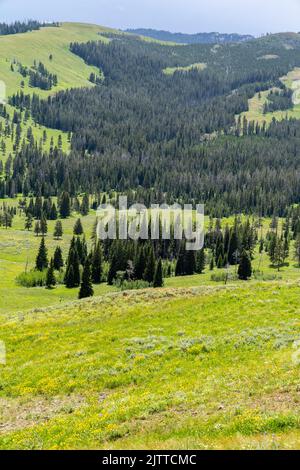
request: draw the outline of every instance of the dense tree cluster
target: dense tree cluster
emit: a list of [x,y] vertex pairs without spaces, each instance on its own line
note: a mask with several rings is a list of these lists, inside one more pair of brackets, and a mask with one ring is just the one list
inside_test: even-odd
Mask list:
[[285,87],[281,90],[274,90],[276,91],[271,90],[267,98],[267,101],[264,106],[264,113],[272,112],[280,110],[280,111],[290,109],[293,107],[293,91]]
[[[11,123],[7,117],[3,131],[14,135],[15,157],[7,160],[0,182],[0,196],[11,196],[15,194],[53,196],[68,193],[72,199],[81,193],[96,194],[114,190],[140,202],[202,202],[206,204],[206,212],[218,217],[240,212],[255,213],[262,215],[283,215],[288,207],[300,199],[299,166],[300,160],[299,121],[289,119],[279,123],[274,121],[269,127],[240,119],[236,122],[236,115],[248,109],[248,98],[259,91],[282,85],[278,78],[296,65],[300,65],[299,52],[300,43],[297,37],[277,35],[242,44],[229,44],[213,48],[207,45],[164,46],[124,36],[112,37],[109,45],[98,42],[71,45],[71,50],[90,64],[100,68],[104,75],[104,81],[96,87],[62,92],[46,100],[25,95],[22,91],[10,98],[10,104],[18,109]],[[26,113],[30,113],[37,122],[69,132],[71,137],[71,153],[65,156],[59,145],[51,147],[50,152],[43,151],[40,144],[34,141],[32,134],[25,140],[18,137]],[[167,67],[183,66],[199,62],[207,63],[207,67],[204,71],[176,72],[169,76],[162,72]],[[68,200],[63,200],[61,218],[69,216]],[[287,100],[288,92],[283,90],[277,98]],[[272,60],[263,59],[268,53],[279,58]],[[0,110],[4,117],[7,110],[3,106]]]
[[22,22],[18,21],[10,24],[3,23],[0,23],[0,35],[9,35],[23,33],[31,31],[38,30],[42,27],[58,27],[59,23],[55,22],[49,23],[43,23],[33,20],[30,20]]

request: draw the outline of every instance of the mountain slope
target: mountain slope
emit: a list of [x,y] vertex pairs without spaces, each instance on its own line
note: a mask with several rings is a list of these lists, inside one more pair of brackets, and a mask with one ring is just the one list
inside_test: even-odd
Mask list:
[[125,31],[133,34],[152,38],[158,40],[167,42],[171,42],[181,44],[220,44],[232,42],[243,42],[248,41],[255,38],[250,35],[242,35],[234,33],[230,34],[213,32],[209,33],[186,34],[182,33],[172,33],[167,31],[150,29],[145,29],[141,28],[139,29],[128,29]]
[[[31,95],[36,94],[45,98],[51,94],[71,88],[93,86],[89,79],[91,73],[99,74],[99,69],[95,67],[86,65],[79,57],[71,53],[69,44],[73,41],[86,42],[90,40],[108,42],[107,38],[100,35],[102,33],[113,32],[110,29],[95,25],[76,23],[63,23],[58,27],[44,27],[39,30],[25,33],[6,36],[0,36],[0,81],[4,82],[6,90],[6,99],[14,93],[22,91]],[[29,87],[29,77],[24,78],[19,72],[19,64],[30,69],[38,62],[43,63],[49,72],[58,76],[58,85],[50,91]],[[22,138],[27,135],[28,128],[32,127],[34,136],[37,141],[41,140],[45,130],[48,136],[47,142],[42,144],[45,149],[49,150],[51,138],[57,143],[58,137],[62,135],[64,151],[70,150],[66,134],[57,130],[51,130],[43,126],[36,127],[31,119],[22,124]],[[13,146],[10,138],[0,133],[0,141],[5,143],[5,150],[0,152],[0,160],[6,160],[9,154],[14,154]],[[6,106],[11,119],[15,111],[11,106]],[[0,121],[5,127],[5,119],[0,117]],[[24,82],[22,88],[20,82]]]
[[5,449],[134,449],[145,448],[156,449],[293,448],[299,446],[299,369],[293,361],[293,343],[299,336],[299,288],[297,283],[272,283],[256,283],[250,290],[247,283],[220,287],[201,287],[190,289],[164,289],[114,294],[55,308],[8,316],[0,327],[1,339],[7,344],[8,364],[1,367],[0,430],[0,448]]

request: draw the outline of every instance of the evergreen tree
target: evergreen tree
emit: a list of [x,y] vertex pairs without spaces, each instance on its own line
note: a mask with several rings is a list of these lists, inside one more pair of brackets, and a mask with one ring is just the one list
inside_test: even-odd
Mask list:
[[252,277],[252,272],[251,259],[249,254],[244,250],[243,251],[241,255],[240,262],[238,269],[238,276],[240,280],[247,280]]
[[100,242],[98,242],[92,255],[91,268],[91,270],[92,280],[94,284],[100,284],[102,280],[103,269],[102,262],[102,251]]
[[91,297],[94,295],[93,286],[92,287],[91,271],[90,262],[88,258],[87,259],[84,266],[81,285],[79,293],[79,299],[81,299]]
[[47,271],[46,282],[46,286],[49,290],[50,289],[56,285],[56,280],[54,272],[54,264],[53,259],[51,259],[49,267]]
[[179,252],[176,264],[175,273],[175,277],[184,275],[184,264],[185,250],[184,243],[181,243]]
[[53,261],[55,271],[59,271],[63,268],[64,264],[62,253],[62,251],[60,247],[59,246],[55,249]]
[[279,271],[280,271],[280,267],[284,264],[285,260],[285,255],[286,257],[284,246],[284,242],[282,238],[278,237],[276,237],[275,249],[274,252],[273,256],[271,260],[274,265],[277,269]]
[[156,266],[154,251],[152,245],[150,245],[147,251],[146,267],[145,269],[144,276],[144,280],[150,284],[152,284],[154,279],[155,271],[155,264]]
[[57,220],[58,216],[58,214],[57,209],[55,203],[53,203],[51,207],[50,213],[49,215],[49,219],[52,220]]
[[81,221],[82,220],[78,219],[75,224],[74,227],[73,231],[74,235],[80,236],[81,235],[84,233]]
[[33,218],[31,214],[29,213],[28,213],[25,220],[25,227],[24,225],[25,230],[31,230],[33,223]]
[[224,260],[222,256],[221,257],[221,253],[217,261],[217,268],[220,269],[224,267]]
[[89,196],[86,194],[84,194],[81,205],[80,210],[81,214],[84,216],[88,215],[89,211]]
[[47,221],[43,213],[40,221],[40,231],[43,237],[47,234],[48,230]]
[[78,287],[80,284],[80,265],[78,253],[77,251],[75,239],[73,238],[71,242],[66,268],[65,280],[65,284],[67,288],[71,288]]
[[37,237],[39,236],[41,230],[40,229],[40,221],[36,221],[34,229],[34,232]]
[[299,268],[300,266],[300,233],[298,233],[295,241],[295,257],[297,261],[298,265]]
[[185,250],[184,255],[184,275],[192,275],[194,274],[196,270],[196,266],[195,251],[189,250]]
[[195,272],[199,274],[202,274],[205,268],[205,253],[204,248],[197,252],[196,259],[196,268]]
[[137,280],[141,280],[143,279],[143,275],[145,271],[146,266],[146,262],[145,258],[144,249],[143,247],[139,247],[137,250],[134,265],[134,271],[135,277]]
[[36,269],[40,271],[42,271],[48,267],[48,263],[47,250],[44,237],[43,237],[41,241],[38,253],[36,260]]
[[162,261],[160,258],[158,262],[156,265],[155,273],[153,282],[153,286],[154,288],[158,288],[163,287],[164,282],[163,281],[162,265]]
[[63,192],[60,199],[60,205],[59,207],[61,219],[62,217],[63,219],[69,217],[71,212],[71,204],[70,197],[68,192]]
[[118,271],[118,261],[117,254],[115,253],[113,253],[111,260],[109,269],[108,274],[107,281],[108,285],[113,285],[115,279]]
[[63,232],[62,223],[60,220],[56,220],[58,221],[56,222],[53,235],[56,240],[58,240],[63,236]]

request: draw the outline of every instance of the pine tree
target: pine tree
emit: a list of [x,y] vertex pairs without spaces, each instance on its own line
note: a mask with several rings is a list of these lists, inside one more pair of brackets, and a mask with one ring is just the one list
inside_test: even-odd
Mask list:
[[150,284],[152,284],[154,279],[155,271],[155,264],[156,266],[154,251],[152,245],[150,245],[147,255],[146,266],[144,274],[144,280]]
[[47,221],[44,215],[42,215],[40,222],[40,231],[43,237],[47,234],[48,230]]
[[137,249],[134,265],[134,269],[135,279],[140,280],[144,279],[143,278],[143,275],[145,271],[146,263],[144,251],[144,249],[145,248],[141,247]]
[[34,230],[35,235],[38,237],[40,233],[40,221],[36,221],[35,225]]
[[276,241],[274,253],[271,261],[273,262],[274,266],[276,266],[278,271],[280,271],[280,267],[284,264],[285,259],[285,255],[284,242],[282,238],[276,237]]
[[221,257],[221,253],[217,261],[217,268],[220,269],[224,267],[224,260],[222,256]]
[[102,261],[102,251],[100,242],[98,242],[92,255],[91,272],[93,284],[100,284],[102,279],[103,270]]
[[47,250],[44,237],[43,237],[41,241],[38,253],[36,260],[36,269],[40,271],[42,271],[48,267],[48,263]]
[[118,261],[116,253],[113,253],[111,260],[109,269],[108,274],[107,281],[108,285],[113,285],[115,278],[116,280],[116,276],[118,269]]
[[33,218],[31,214],[29,212],[28,215],[26,217],[24,229],[29,231],[30,230],[31,230],[33,223]]
[[78,287],[80,284],[80,266],[78,254],[76,247],[76,243],[74,237],[71,242],[67,263],[66,269],[65,280],[65,284],[67,288],[71,288]]
[[63,192],[60,199],[60,207],[59,205],[60,214],[61,218],[66,218],[70,216],[71,210],[71,203],[69,193],[65,192]]
[[185,250],[184,243],[181,243],[177,260],[176,264],[175,273],[175,277],[184,275],[184,262]]
[[197,252],[196,259],[196,273],[201,274],[202,274],[205,268],[205,253],[204,248]]
[[58,221],[56,222],[53,235],[56,240],[58,240],[63,236],[63,232],[62,223],[60,220],[56,220]]
[[213,255],[210,262],[210,270],[213,271],[215,266],[214,259]]
[[90,262],[88,258],[87,259],[85,263],[82,277],[82,281],[79,293],[79,299],[81,299],[91,297],[94,295],[93,286],[92,287],[91,271]]
[[252,272],[251,259],[249,254],[244,250],[243,251],[241,255],[240,262],[238,270],[238,276],[240,280],[247,280],[252,277]]
[[80,236],[81,235],[84,233],[81,221],[82,220],[78,219],[75,224],[74,227],[73,231],[74,235]]
[[57,220],[58,216],[57,208],[56,207],[55,203],[53,203],[50,211],[49,218],[51,220]]
[[297,261],[299,268],[300,266],[300,233],[298,233],[298,234],[295,241],[295,257]]
[[156,265],[155,273],[153,282],[153,286],[154,288],[158,288],[163,287],[164,282],[163,281],[162,262],[162,261],[160,258],[158,262]]
[[89,196],[86,194],[84,194],[81,205],[80,210],[81,214],[84,216],[88,215],[89,211]]
[[196,269],[196,264],[195,251],[189,250],[185,250],[184,255],[184,275],[192,275],[195,273]]
[[54,272],[54,264],[53,259],[51,259],[49,267],[47,271],[46,282],[46,286],[49,290],[50,289],[56,285],[56,280]]
[[55,251],[54,254],[53,262],[54,264],[54,268],[56,271],[60,271],[63,268],[64,264],[62,253],[62,251],[60,247],[58,246]]

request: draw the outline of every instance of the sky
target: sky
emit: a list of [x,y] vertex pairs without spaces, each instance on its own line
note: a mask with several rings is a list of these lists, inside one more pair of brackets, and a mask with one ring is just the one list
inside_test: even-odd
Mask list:
[[219,32],[228,32],[247,33],[258,35],[269,32],[300,31],[300,0],[178,0],[51,0],[47,2],[40,0],[0,0],[0,21],[11,22],[17,19],[28,19],[87,22],[122,29],[143,27],[189,33],[218,31]]

